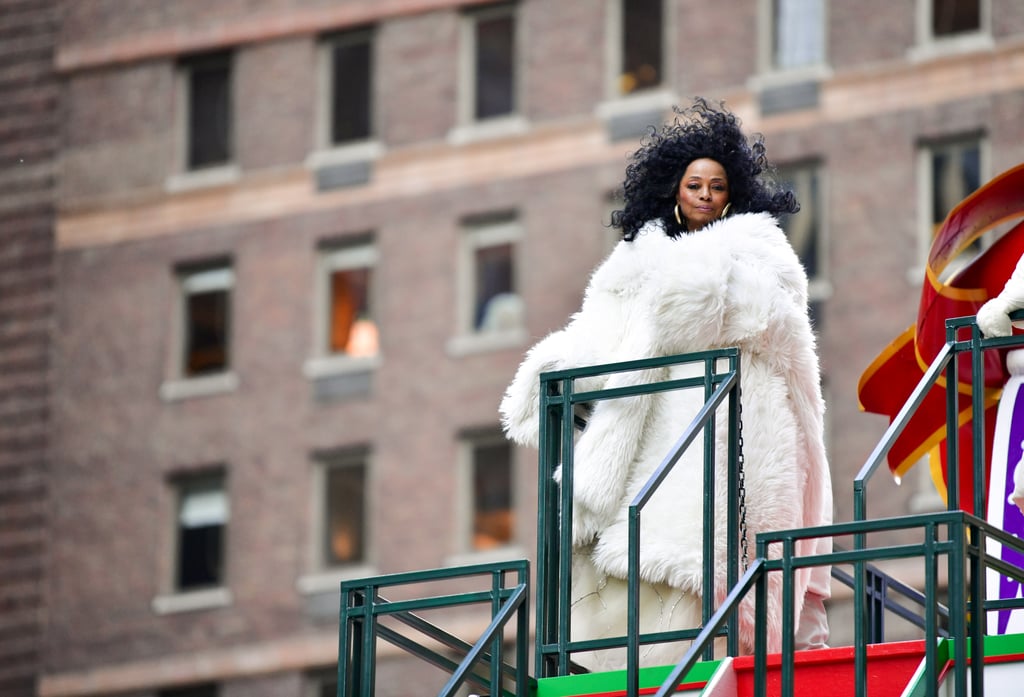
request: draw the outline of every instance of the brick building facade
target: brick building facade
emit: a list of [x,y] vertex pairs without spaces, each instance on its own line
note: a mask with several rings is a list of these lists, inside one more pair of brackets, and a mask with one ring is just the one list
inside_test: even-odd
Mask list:
[[[337,582],[340,578],[531,554],[534,538],[535,452],[509,450],[498,435],[497,403],[525,349],[575,311],[589,272],[610,249],[613,237],[606,225],[626,159],[646,126],[695,93],[726,101],[750,130],[765,133],[770,156],[800,193],[805,210],[786,223],[809,268],[826,385],[837,520],[850,518],[850,482],[886,424],[857,410],[856,382],[865,365],[914,318],[926,241],[937,210],[1024,157],[1024,6],[1014,0],[967,2],[725,2],[696,9],[685,0],[521,0],[516,3],[443,0],[292,0],[136,3],[78,0],[63,3],[55,62],[62,98],[56,253],[55,337],[52,360],[48,618],[38,692],[43,695],[315,695],[336,655]],[[921,502],[884,482],[872,512],[903,512]],[[401,680],[381,687],[402,694]]]
[[55,166],[58,136],[58,85],[53,68],[57,25],[56,2],[21,2],[6,0],[0,4],[0,695],[16,697],[33,694],[37,677],[41,672],[47,549],[48,459],[52,421],[49,407],[51,322],[54,302],[53,270],[55,247]]

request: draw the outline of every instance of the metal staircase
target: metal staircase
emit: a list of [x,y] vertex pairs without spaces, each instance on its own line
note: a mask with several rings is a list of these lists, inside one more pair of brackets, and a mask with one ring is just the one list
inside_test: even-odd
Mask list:
[[[884,461],[888,451],[928,392],[945,381],[948,416],[954,424],[959,410],[956,370],[969,356],[973,385],[981,384],[982,352],[1024,346],[1024,335],[983,339],[973,317],[947,320],[947,342],[854,481],[855,520],[834,525],[759,534],[749,568],[740,576],[737,480],[739,456],[739,352],[731,349],[568,370],[541,375],[541,431],[534,627],[530,627],[530,568],[526,560],[382,576],[341,583],[338,697],[367,697],[375,694],[375,655],[381,639],[444,670],[450,677],[436,694],[443,696],[472,694],[523,697],[623,696],[697,694],[719,697],[738,695],[982,695],[988,687],[1024,683],[1024,636],[985,636],[985,613],[1024,606],[1024,599],[992,600],[985,597],[985,574],[990,568],[1024,583],[1024,571],[990,554],[988,540],[1024,554],[1024,541],[988,524],[975,512],[984,511],[984,486],[974,486],[974,511],[958,510],[957,428],[950,429],[949,511],[884,519],[867,518],[867,482]],[[585,641],[569,640],[570,530],[558,521],[571,518],[574,418],[582,404],[672,389],[703,389],[705,404],[629,508],[629,618],[625,636]],[[701,628],[644,635],[639,630],[639,538],[643,506],[702,428],[711,435],[721,406],[725,411],[730,434],[728,469],[728,596],[718,608],[705,596]],[[798,569],[820,565],[832,566],[833,578],[854,588],[854,646],[806,652],[794,652],[793,574]],[[576,391],[577,381],[598,375],[685,364],[703,368],[701,376],[613,389]],[[470,642],[422,618],[423,611],[489,606],[489,624]],[[783,581],[783,633],[781,654],[768,655],[766,631],[768,574],[781,574]],[[612,648],[625,649],[627,669],[610,673],[586,673],[572,662],[573,652]],[[690,649],[677,666],[640,667],[639,652],[642,645],[667,641],[691,641]],[[871,562],[918,558],[925,571],[924,591],[910,588],[879,571]],[[757,623],[754,655],[738,656],[737,608],[747,594],[754,593]],[[882,630],[885,615],[892,613],[916,623],[924,640],[886,644]],[[984,483],[984,411],[975,388],[973,482]],[[836,542],[830,555],[795,556],[796,540],[828,536]],[[916,543],[872,545],[869,540],[897,530],[916,530]],[[714,531],[714,495],[705,493],[704,530]],[[714,482],[714,448],[704,448],[705,482]],[[711,540],[705,542],[704,587],[711,587]],[[946,603],[940,603],[940,568],[947,578]],[[566,487],[556,487],[552,474],[559,463]],[[726,656],[715,659],[714,640],[724,643]],[[780,558],[768,558],[768,545],[783,549]],[[387,601],[393,591],[408,599]],[[528,673],[531,641],[533,674]]]

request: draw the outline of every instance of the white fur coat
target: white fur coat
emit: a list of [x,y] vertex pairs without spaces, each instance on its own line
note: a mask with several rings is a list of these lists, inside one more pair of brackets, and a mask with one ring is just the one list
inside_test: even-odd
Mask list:
[[[621,242],[590,279],[582,307],[565,328],[549,335],[530,349],[499,407],[506,432],[516,443],[536,447],[538,438],[539,374],[553,370],[735,346],[740,347],[747,518],[751,557],[757,532],[828,524],[832,519],[831,483],[822,440],[823,410],[814,340],[807,315],[807,276],[783,232],[769,214],[738,214],[676,239],[667,238],[659,221],[648,222],[632,242]],[[597,572],[624,579],[627,573],[627,510],[631,501],[703,404],[702,389],[599,401],[574,449],[574,542],[576,554],[589,554]],[[643,579],[702,595],[702,441],[698,437],[641,515],[641,572]],[[726,421],[723,410],[717,422],[716,549],[716,597],[725,596]],[[589,378],[576,391],[622,386],[700,373],[700,367],[679,367]],[[797,613],[806,590],[829,596],[828,571],[800,571],[797,580]],[[769,641],[776,650],[781,633],[780,600],[781,577],[772,574]],[[751,601],[741,615],[741,642],[752,647],[753,618]],[[829,550],[827,542],[811,541],[798,547],[798,554]]]

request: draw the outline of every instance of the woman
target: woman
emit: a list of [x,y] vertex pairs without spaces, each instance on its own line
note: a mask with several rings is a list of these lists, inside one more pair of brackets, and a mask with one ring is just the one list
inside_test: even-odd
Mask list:
[[[698,99],[659,132],[652,130],[626,170],[623,210],[613,213],[612,223],[624,238],[592,276],[582,306],[565,328],[550,335],[530,349],[499,407],[507,435],[517,443],[536,447],[538,436],[539,374],[552,370],[735,346],[740,346],[748,542],[751,550],[757,532],[827,524],[832,520],[831,484],[822,440],[823,410],[814,340],[807,315],[807,276],[773,215],[799,210],[792,191],[777,191],[759,177],[768,165],[760,137],[749,145],[733,114]],[[624,635],[628,505],[703,403],[702,390],[676,390],[653,395],[599,401],[574,448],[572,638],[576,639]],[[691,446],[643,513],[641,536],[641,632],[699,627],[702,571],[703,448],[700,439]],[[824,647],[828,630],[822,601],[829,596],[828,568],[797,573],[798,648]],[[586,380],[577,390],[610,388],[693,374],[690,366],[615,374]],[[719,603],[726,595],[725,515],[716,515],[715,595]],[[781,648],[781,577],[770,575],[769,650]],[[642,646],[645,665],[676,663],[686,648],[678,645]],[[623,667],[623,651],[573,657],[595,671]],[[741,609],[740,642],[745,651],[753,650],[754,624],[752,597]],[[720,417],[716,437],[717,463],[726,463],[726,420]],[[725,467],[718,467],[716,511],[725,511]],[[812,541],[797,546],[799,555],[828,551],[828,542]]]

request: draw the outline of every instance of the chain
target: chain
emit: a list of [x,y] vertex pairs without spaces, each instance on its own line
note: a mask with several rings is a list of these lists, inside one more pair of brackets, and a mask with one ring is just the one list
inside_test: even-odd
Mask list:
[[742,565],[744,573],[749,568],[749,555],[747,531],[746,508],[746,500],[744,464],[742,401],[740,398],[738,409],[738,434],[737,491],[739,503],[739,512],[740,540],[742,556]]

